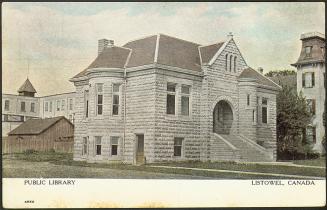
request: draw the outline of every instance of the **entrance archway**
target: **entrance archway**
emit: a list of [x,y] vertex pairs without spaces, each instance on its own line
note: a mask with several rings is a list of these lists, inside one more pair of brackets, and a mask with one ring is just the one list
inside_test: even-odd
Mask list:
[[220,100],[216,105],[213,112],[213,131],[214,133],[223,134],[228,134],[230,133],[233,121],[233,112],[231,107],[227,101],[223,100]]

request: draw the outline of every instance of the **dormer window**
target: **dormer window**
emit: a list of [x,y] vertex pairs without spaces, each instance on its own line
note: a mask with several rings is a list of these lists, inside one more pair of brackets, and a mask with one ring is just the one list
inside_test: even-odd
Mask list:
[[312,50],[312,46],[306,46],[305,49],[305,53],[306,57],[311,57]]

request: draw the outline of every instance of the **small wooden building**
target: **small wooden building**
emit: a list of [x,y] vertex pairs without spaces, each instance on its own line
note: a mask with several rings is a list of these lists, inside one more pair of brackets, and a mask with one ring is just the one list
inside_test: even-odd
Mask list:
[[5,141],[3,145],[3,153],[8,153],[23,152],[27,150],[48,151],[53,149],[58,152],[73,152],[73,142],[74,126],[69,120],[62,116],[59,117],[50,118],[42,119],[32,119],[28,120],[10,132],[9,131],[8,137]]

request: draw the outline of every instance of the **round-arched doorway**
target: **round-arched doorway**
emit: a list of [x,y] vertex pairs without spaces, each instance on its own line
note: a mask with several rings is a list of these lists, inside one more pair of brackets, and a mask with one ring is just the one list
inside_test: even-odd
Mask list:
[[227,101],[223,100],[220,100],[216,105],[213,112],[213,131],[214,133],[223,134],[229,134],[231,130],[233,121],[233,112],[231,107]]

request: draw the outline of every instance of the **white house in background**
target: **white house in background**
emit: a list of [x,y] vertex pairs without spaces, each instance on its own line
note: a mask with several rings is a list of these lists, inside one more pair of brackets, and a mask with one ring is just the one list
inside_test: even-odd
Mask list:
[[48,118],[60,116],[64,116],[68,119],[74,124],[75,97],[75,92],[64,93],[60,94],[46,96],[40,97],[35,97],[36,91],[29,79],[26,79],[23,85],[18,90],[19,95],[7,94],[2,94],[2,136],[7,136],[9,132],[24,122],[29,119],[36,118]]
[[300,55],[296,63],[290,65],[297,67],[297,89],[298,93],[302,92],[307,101],[308,108],[309,108],[313,115],[312,121],[306,130],[306,140],[314,142],[314,149],[319,152],[324,152],[324,150],[321,143],[324,135],[325,135],[325,129],[323,123],[323,115],[325,108],[325,86],[326,82],[325,71],[325,35],[318,32],[311,32],[302,34],[300,39],[302,40],[302,47]]

